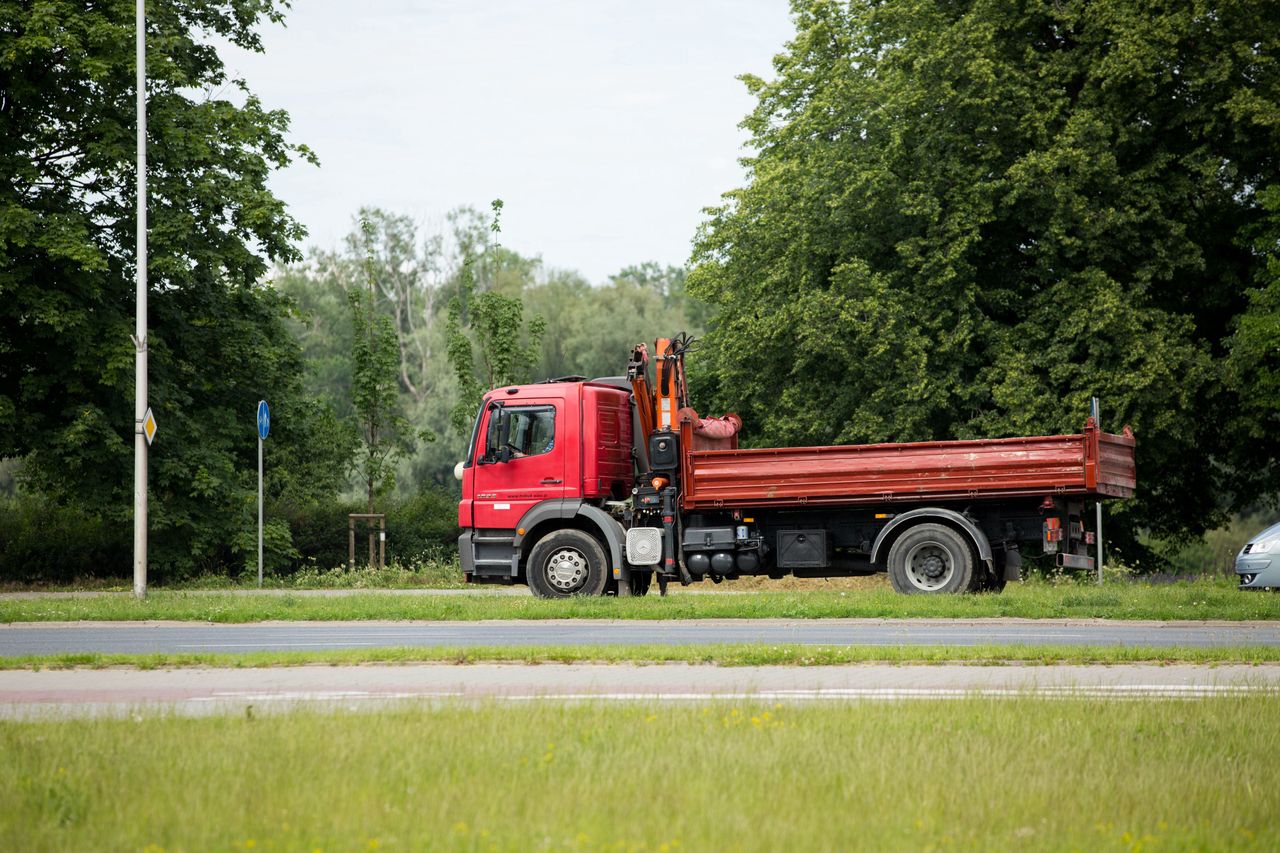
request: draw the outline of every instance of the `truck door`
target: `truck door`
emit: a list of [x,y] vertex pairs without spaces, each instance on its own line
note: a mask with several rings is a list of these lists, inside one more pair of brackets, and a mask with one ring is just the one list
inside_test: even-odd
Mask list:
[[565,439],[566,425],[557,405],[559,400],[522,399],[518,404],[498,404],[489,409],[483,429],[484,441],[474,469],[474,528],[514,529],[525,512],[542,500],[564,498],[568,443]]

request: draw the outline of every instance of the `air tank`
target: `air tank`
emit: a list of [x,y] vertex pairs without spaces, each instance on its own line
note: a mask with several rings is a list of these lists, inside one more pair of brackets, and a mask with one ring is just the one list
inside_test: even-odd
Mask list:
[[724,575],[733,573],[735,565],[733,554],[722,552],[713,554],[710,561],[712,573]]

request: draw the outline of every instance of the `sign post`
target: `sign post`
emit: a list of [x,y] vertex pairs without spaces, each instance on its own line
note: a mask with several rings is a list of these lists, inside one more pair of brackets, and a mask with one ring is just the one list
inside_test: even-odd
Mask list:
[[[1095,501],[1096,513],[1096,523],[1095,527],[1097,563],[1097,581],[1099,585],[1103,584],[1103,550],[1102,527],[1103,523],[1102,512],[1102,502],[1100,498]],[[1100,415],[1100,405],[1098,397],[1092,397],[1091,402],[1091,414],[1097,429],[1101,430]]]
[[262,588],[263,582],[263,447],[270,430],[270,413],[268,403],[262,399],[257,406],[258,463],[258,547],[257,551],[258,587]]
[[148,522],[147,468],[148,448],[154,435],[154,420],[148,405],[147,327],[148,323],[147,254],[147,221],[146,210],[147,194],[145,50],[145,0],[137,0],[135,10],[136,112],[136,283],[135,332],[132,338],[135,348],[134,501],[133,589],[136,598],[145,598],[147,588],[147,544]]

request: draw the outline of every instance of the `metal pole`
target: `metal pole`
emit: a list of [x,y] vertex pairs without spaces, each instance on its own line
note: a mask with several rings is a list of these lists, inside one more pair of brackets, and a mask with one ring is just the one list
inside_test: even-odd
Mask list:
[[147,548],[148,516],[147,509],[148,449],[143,423],[148,406],[147,326],[148,312],[147,260],[146,107],[145,66],[145,0],[136,0],[136,77],[137,219],[136,230],[137,252],[136,266],[135,369],[135,449],[134,482],[134,595],[144,599],[147,589]]
[[261,588],[263,584],[263,446],[264,442],[259,432],[258,447],[258,536],[257,549],[258,587]]
[[[1102,531],[1102,502],[1100,498],[1095,502],[1096,512],[1095,537],[1097,557],[1097,581],[1099,585],[1103,584],[1103,554]],[[1100,402],[1098,397],[1091,397],[1091,416],[1097,429],[1101,431],[1100,414]]]
[[1102,500],[1096,501],[1096,542],[1098,574],[1098,582],[1101,586],[1103,582],[1103,549],[1102,526]]

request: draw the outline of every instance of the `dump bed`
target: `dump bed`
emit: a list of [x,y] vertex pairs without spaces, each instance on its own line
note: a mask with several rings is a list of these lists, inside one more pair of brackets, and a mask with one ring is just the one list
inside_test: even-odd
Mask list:
[[682,424],[683,470],[683,506],[686,510],[727,507],[905,503],[1062,495],[1129,497],[1135,487],[1134,436],[1127,426],[1123,435],[1102,433],[1089,422],[1082,434],[1019,438],[775,449],[693,450],[692,424]]

